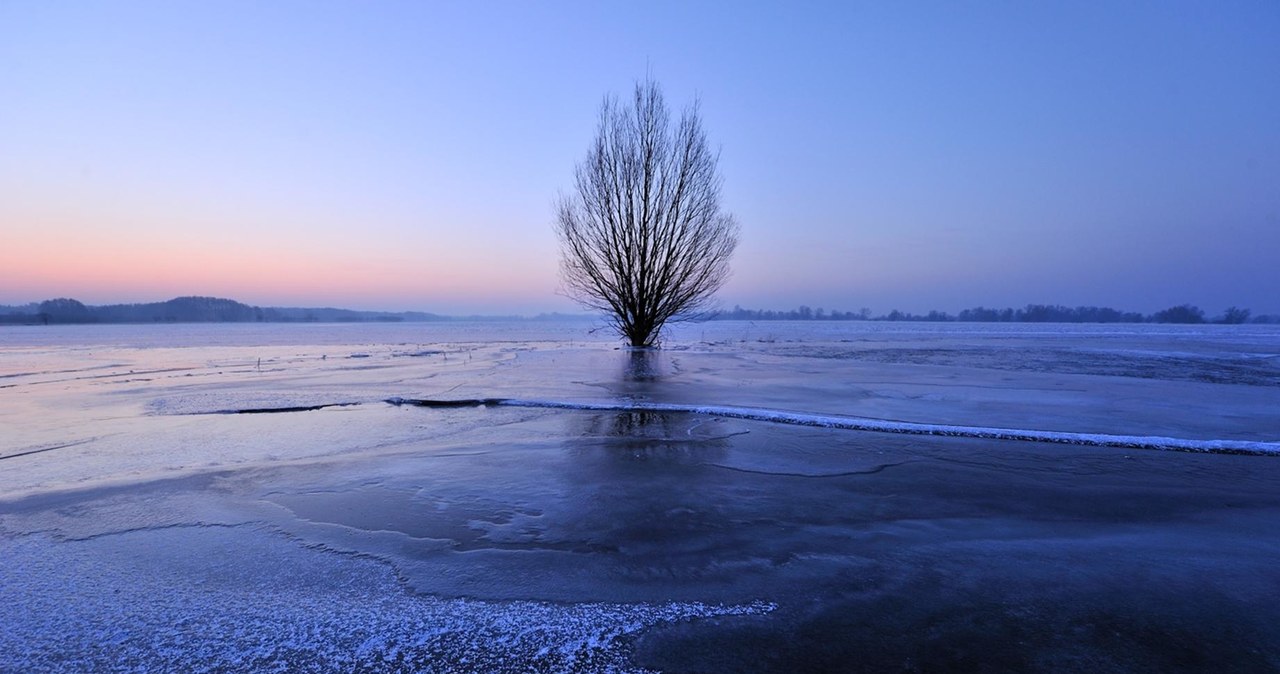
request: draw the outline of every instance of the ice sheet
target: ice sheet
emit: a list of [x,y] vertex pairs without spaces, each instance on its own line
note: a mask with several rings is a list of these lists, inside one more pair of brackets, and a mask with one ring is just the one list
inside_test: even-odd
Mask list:
[[[0,670],[313,669],[555,671],[792,671],[862,663],[866,668],[969,669],[1185,669],[1208,662],[1235,670],[1277,671],[1280,579],[1280,463],[1270,456],[1136,451],[1140,447],[1272,452],[1280,433],[1280,331],[1268,326],[890,326],[883,324],[714,324],[683,326],[656,352],[622,350],[587,324],[571,323],[405,326],[103,326],[0,329]],[[385,400],[487,400],[492,405],[418,409]]]

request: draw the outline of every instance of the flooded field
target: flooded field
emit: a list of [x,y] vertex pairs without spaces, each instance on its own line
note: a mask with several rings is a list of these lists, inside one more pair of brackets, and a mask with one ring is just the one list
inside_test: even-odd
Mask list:
[[67,326],[0,329],[0,643],[0,671],[942,671],[1280,671],[1280,461],[1280,330],[1274,326],[1115,326],[713,322],[680,326],[657,352],[627,351],[587,321],[374,325]]

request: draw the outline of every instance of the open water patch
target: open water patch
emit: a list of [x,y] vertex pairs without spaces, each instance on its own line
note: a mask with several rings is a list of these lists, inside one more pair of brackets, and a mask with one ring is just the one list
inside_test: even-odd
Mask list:
[[286,413],[316,411],[331,408],[353,407],[362,404],[357,400],[336,400],[317,394],[285,393],[264,393],[256,392],[248,394],[209,393],[172,396],[152,400],[148,406],[150,414],[165,416],[258,414]]
[[0,460],[9,459],[79,446],[93,441],[93,438],[69,442],[59,443],[48,445],[41,445],[23,448],[7,453],[0,453]]
[[359,402],[347,402],[345,403],[331,403],[311,405],[254,408],[234,409],[210,412],[212,414],[255,414],[284,413],[314,411],[328,408],[358,406]]

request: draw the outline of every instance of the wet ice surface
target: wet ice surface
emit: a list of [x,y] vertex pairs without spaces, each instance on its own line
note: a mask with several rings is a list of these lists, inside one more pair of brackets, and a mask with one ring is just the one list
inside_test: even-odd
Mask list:
[[[158,326],[5,330],[0,333],[0,658],[1,671],[852,671],[1027,670],[1127,671],[1280,670],[1280,534],[1280,461],[1272,458],[819,429],[682,410],[718,406],[924,424],[1260,443],[1280,441],[1280,331],[1263,327],[915,326],[723,323],[684,327],[660,354],[626,353],[583,325]],[[598,408],[392,406],[395,397],[435,400],[514,398]]]

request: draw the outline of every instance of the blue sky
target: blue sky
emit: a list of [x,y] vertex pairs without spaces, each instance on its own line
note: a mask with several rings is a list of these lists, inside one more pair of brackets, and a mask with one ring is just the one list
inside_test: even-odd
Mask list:
[[1035,303],[1097,304],[1147,312],[1188,301],[1216,314],[1230,304],[1280,314],[1280,2],[846,3],[648,3],[0,2],[0,304],[70,295],[91,303],[159,300],[185,294],[220,295],[266,305],[316,304],[453,313],[573,310],[558,288],[552,204],[587,149],[602,96],[627,91],[649,72],[677,109],[698,96],[710,141],[721,148],[725,206],[743,225],[733,278],[719,296],[727,306],[928,311]]

